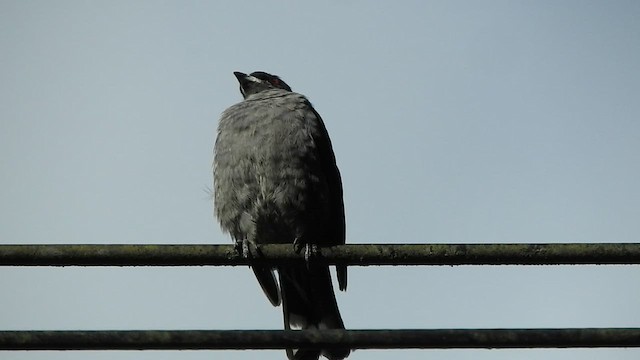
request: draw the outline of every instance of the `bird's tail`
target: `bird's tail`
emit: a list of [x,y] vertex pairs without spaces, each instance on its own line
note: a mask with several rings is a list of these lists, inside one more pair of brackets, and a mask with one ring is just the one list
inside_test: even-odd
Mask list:
[[[329,267],[325,265],[310,266],[302,265],[278,267],[283,307],[285,329],[290,330],[313,329],[345,329],[336,301],[330,274]],[[287,349],[287,355],[290,360],[317,360],[321,354],[331,360],[338,360],[346,358],[350,354],[350,349],[340,348],[332,348],[328,349]]]

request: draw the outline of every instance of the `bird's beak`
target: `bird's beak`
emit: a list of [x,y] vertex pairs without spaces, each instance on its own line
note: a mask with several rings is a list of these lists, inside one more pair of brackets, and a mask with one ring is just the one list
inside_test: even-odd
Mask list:
[[239,82],[241,82],[247,78],[248,76],[247,74],[240,72],[235,71],[234,74]]

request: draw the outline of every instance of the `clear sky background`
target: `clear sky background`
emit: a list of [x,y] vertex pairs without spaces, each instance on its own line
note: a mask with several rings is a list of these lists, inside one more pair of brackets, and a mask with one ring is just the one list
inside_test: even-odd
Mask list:
[[[67,243],[229,244],[214,218],[210,196],[212,151],[219,113],[242,98],[232,72],[261,70],[280,75],[294,90],[307,95],[326,122],[344,180],[348,243],[614,242],[639,242],[640,234],[640,1],[439,1],[223,2],[181,1],[0,1],[0,244]],[[640,327],[639,266],[581,266],[525,267],[350,267],[349,291],[337,297],[347,328]],[[282,329],[281,309],[271,307],[248,268],[195,267],[167,268],[14,268],[0,268],[0,330],[86,329]],[[594,350],[536,350],[356,351],[349,359],[361,359],[639,359],[640,349],[598,349]],[[209,351],[155,352],[1,352],[0,358],[14,360],[65,359],[284,359],[284,351]]]

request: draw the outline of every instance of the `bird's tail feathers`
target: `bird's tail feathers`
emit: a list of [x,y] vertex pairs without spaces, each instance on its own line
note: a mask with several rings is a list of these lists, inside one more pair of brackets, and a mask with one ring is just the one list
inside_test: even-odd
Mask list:
[[263,291],[273,306],[279,306],[281,302],[280,292],[278,286],[273,268],[256,266],[252,266],[252,269]]
[[[294,330],[316,329],[320,330],[331,329],[345,329],[336,301],[328,266],[324,265],[307,267],[306,265],[278,267],[283,308],[285,330]],[[338,360],[346,358],[350,352],[350,349],[338,348],[329,349],[287,349],[287,355],[290,360],[317,360],[321,354],[332,360]]]

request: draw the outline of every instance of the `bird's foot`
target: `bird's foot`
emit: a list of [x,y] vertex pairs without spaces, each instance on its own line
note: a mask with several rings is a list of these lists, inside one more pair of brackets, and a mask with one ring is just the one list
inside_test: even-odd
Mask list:
[[259,246],[254,242],[248,239],[244,238],[235,242],[235,249],[242,257],[246,259],[250,259],[255,257],[255,255],[260,255],[261,253]]
[[305,242],[299,238],[294,239],[294,251],[299,254],[303,248],[305,249],[304,256],[305,262],[308,269],[312,261],[318,254],[318,248],[316,244],[308,243],[310,242]]
[[304,246],[305,248],[306,243],[300,238],[296,237],[294,240],[293,244],[294,250],[296,253],[300,253],[300,252]]

